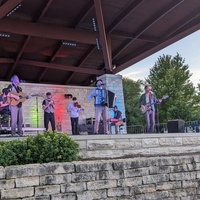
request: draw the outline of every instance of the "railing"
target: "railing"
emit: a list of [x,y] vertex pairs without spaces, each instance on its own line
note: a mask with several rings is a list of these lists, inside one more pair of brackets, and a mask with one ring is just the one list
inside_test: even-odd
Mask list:
[[[198,121],[196,120],[194,121],[186,121],[185,124],[184,128],[184,132],[189,133],[196,132],[200,132],[200,125]],[[130,134],[137,134],[146,133],[146,127],[142,125],[130,125],[132,126],[127,126],[127,133]],[[159,123],[159,127],[157,123],[155,126],[155,133],[168,133],[167,123]]]

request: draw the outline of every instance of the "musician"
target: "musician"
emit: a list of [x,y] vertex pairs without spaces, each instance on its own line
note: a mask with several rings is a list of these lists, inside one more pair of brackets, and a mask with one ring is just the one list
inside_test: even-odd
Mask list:
[[[150,85],[146,85],[144,89],[145,89],[145,93],[141,95],[140,99],[139,100],[139,107],[142,107],[144,109],[146,104],[151,103],[149,104],[155,103],[161,103],[162,101],[162,99],[157,100],[155,95],[154,94],[151,90],[151,86]],[[146,125],[146,129],[147,133],[152,133],[154,132],[155,122],[155,109],[154,104],[151,106],[150,106],[149,110],[146,111],[145,115]]]
[[44,111],[44,125],[46,129],[47,130],[48,130],[48,126],[49,122],[51,123],[52,131],[55,131],[55,118],[54,116],[55,104],[52,98],[52,96],[50,92],[47,92],[46,94],[46,98],[47,99],[43,100],[42,107]]
[[[16,132],[16,125],[17,127],[17,134],[20,136],[24,135],[23,134],[22,127],[23,119],[22,108],[22,104],[21,102],[14,106],[10,105],[9,107],[11,114],[11,136],[14,136]],[[22,88],[19,86],[20,82],[18,77],[17,75],[13,75],[11,78],[11,82],[12,84],[8,86],[7,90],[12,91],[18,93],[22,92]],[[19,97],[15,97],[16,100],[19,100]],[[9,94],[8,95],[9,97]]]
[[[99,125],[101,117],[102,117],[103,121],[104,133],[107,134],[108,134],[108,127],[106,111],[106,104],[94,104],[95,108],[95,121],[94,130],[94,134],[98,134],[99,129]],[[98,94],[97,94],[96,90],[103,90],[103,82],[100,78],[100,80],[97,80],[95,84],[97,88],[92,90],[88,97],[88,100],[91,100],[94,96],[94,98],[98,98]]]
[[9,112],[9,103],[7,101],[7,96],[9,92],[7,89],[8,88],[4,88],[2,91],[2,94],[0,96],[0,109],[1,107],[0,112],[2,114],[8,114]]
[[72,98],[72,102],[68,105],[67,112],[71,113],[70,114],[71,123],[72,133],[73,135],[77,135],[79,134],[78,131],[78,126],[79,112],[83,110],[79,104],[78,105],[77,99],[78,98],[74,97]]
[[[111,121],[111,126],[114,125],[115,125],[115,133],[118,134],[118,132],[119,126],[124,125],[124,124],[121,111],[119,111],[117,106],[115,105],[113,108],[114,114],[114,120],[112,117],[110,121]],[[111,133],[112,133],[112,132],[110,129]]]

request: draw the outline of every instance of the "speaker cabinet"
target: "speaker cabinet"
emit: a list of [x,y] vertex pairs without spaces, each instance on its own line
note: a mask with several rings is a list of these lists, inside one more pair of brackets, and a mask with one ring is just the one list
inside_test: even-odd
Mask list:
[[108,93],[108,106],[109,108],[113,108],[115,101],[115,93],[114,93],[109,90],[107,91]]
[[[90,136],[90,134],[94,134],[94,124],[80,124],[79,127],[79,132],[87,132]],[[103,127],[103,124],[104,123],[100,122],[99,127],[99,134],[103,134],[103,129],[104,131]]]
[[176,119],[174,120],[169,120],[167,124],[168,132],[169,133],[184,133],[184,129],[185,121],[180,119]]

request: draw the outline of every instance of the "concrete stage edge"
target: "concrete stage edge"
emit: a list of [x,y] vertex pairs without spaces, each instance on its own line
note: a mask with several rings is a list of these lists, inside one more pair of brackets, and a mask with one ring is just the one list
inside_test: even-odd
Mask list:
[[200,152],[200,133],[165,133],[161,134],[135,134],[113,135],[86,135],[70,136],[80,144],[80,156],[85,159],[113,158],[145,156],[151,156],[174,155],[196,153]]

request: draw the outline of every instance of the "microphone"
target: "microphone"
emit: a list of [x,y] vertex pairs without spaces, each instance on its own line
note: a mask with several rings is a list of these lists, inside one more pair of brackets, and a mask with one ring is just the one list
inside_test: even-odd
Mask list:
[[25,83],[27,81],[23,80],[18,81],[21,83]]

